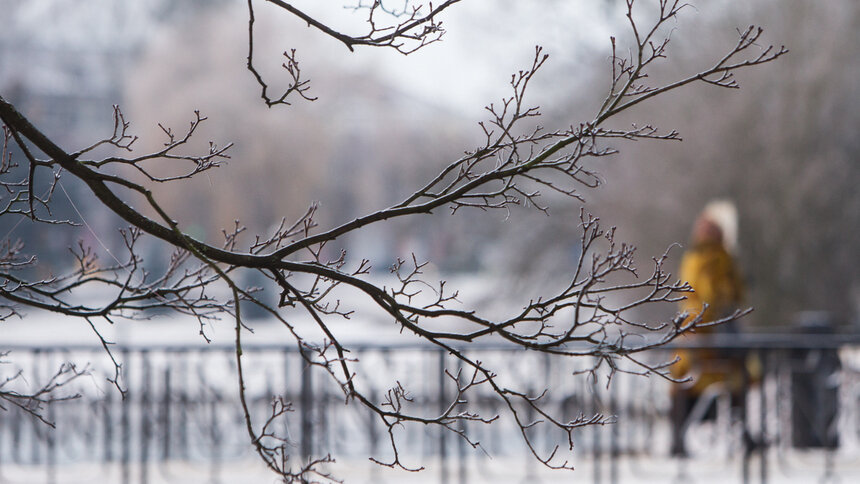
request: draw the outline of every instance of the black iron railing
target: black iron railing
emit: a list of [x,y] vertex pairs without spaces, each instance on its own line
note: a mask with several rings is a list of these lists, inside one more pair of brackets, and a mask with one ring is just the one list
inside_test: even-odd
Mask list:
[[[687,342],[685,349],[736,348],[759,362],[740,411],[731,406],[729,396],[717,385],[701,396],[701,407],[712,410],[690,413],[686,438],[690,454],[685,460],[669,458],[671,385],[660,378],[616,374],[608,387],[605,380],[573,375],[577,362],[561,361],[500,346],[470,349],[468,353],[537,392],[549,387],[547,406],[565,417],[595,413],[618,415],[618,424],[581,430],[575,442],[576,464],[594,482],[628,482],[626,475],[653,472],[654,482],[667,482],[684,473],[695,475],[695,461],[724,462],[721,482],[773,481],[803,471],[821,478],[852,471],[841,464],[860,458],[860,407],[860,378],[851,358],[860,341],[856,336],[824,335],[720,335]],[[121,358],[127,394],[125,400],[105,379],[114,373],[103,350],[91,347],[10,347],[14,361],[34,383],[48,376],[62,361],[89,362],[92,374],[68,390],[80,392],[81,398],[49,406],[46,417],[57,424],[54,430],[12,408],[0,412],[0,482],[84,482],[80,472],[93,472],[93,482],[190,482],[189,474],[208,482],[245,482],[230,476],[238,468],[258,470],[238,406],[233,348],[227,346],[165,346],[119,347],[113,351]],[[384,461],[390,452],[386,430],[361,406],[345,405],[343,392],[323,373],[309,370],[293,347],[269,346],[245,347],[247,393],[254,418],[264,421],[274,395],[282,395],[296,407],[279,429],[296,443],[294,460],[329,452],[353,475],[359,467],[366,482],[384,478],[386,470],[366,461],[369,455]],[[475,452],[453,433],[420,426],[406,426],[398,436],[405,461],[426,466],[439,482],[523,482],[545,473],[535,461],[528,459],[519,432],[504,419],[495,425],[464,424],[484,448]],[[422,377],[456,370],[457,361],[443,352],[420,346],[354,346],[351,355],[362,364],[360,382],[380,399],[398,379],[410,390],[416,410],[431,414],[449,404],[451,380]],[[477,394],[472,402],[486,415],[505,412],[492,394]],[[546,452],[559,442],[560,434],[535,428],[532,438]],[[650,354],[656,360],[668,358],[673,348]],[[652,471],[643,471],[651,461],[668,463]]]

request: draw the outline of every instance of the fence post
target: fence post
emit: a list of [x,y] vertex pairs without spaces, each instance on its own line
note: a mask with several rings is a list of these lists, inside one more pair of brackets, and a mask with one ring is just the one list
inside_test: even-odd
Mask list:
[[130,442],[131,438],[130,415],[130,410],[133,399],[135,393],[129,378],[131,363],[130,353],[127,348],[122,350],[123,372],[123,379],[127,385],[126,394],[126,398],[121,401],[121,420],[120,424],[121,432],[121,482],[124,484],[130,483],[130,471],[131,447]]
[[761,411],[760,409],[761,427],[760,443],[761,449],[761,480],[762,484],[767,483],[768,471],[767,467],[768,463],[767,459],[768,453],[769,439],[767,421],[767,403],[766,380],[768,375],[770,359],[771,359],[774,351],[760,351],[759,356],[761,367],[760,385],[761,397]]
[[[619,434],[618,423],[616,418],[616,422],[610,425],[610,432],[609,477],[610,484],[616,484],[618,481],[618,470],[617,465],[619,454],[619,444],[618,440]],[[610,383],[608,389],[608,405],[609,411],[615,413],[617,408],[616,390],[617,380],[614,384]]]
[[179,360],[178,379],[179,399],[178,420],[179,425],[177,439],[177,445],[179,449],[179,457],[187,461],[189,458],[188,428],[189,414],[189,407],[192,403],[189,398],[189,389],[190,387],[188,375],[189,371],[189,354],[185,353]]
[[148,484],[148,471],[149,451],[150,437],[151,433],[149,412],[150,408],[151,367],[149,359],[149,354],[147,350],[142,350],[140,354],[142,366],[142,383],[140,403],[139,407],[140,411],[140,417],[139,421],[140,429],[140,484]]
[[[301,382],[301,409],[300,413],[301,417],[301,439],[300,450],[303,463],[308,463],[313,453],[313,440],[312,436],[313,428],[313,392],[312,367],[308,364],[302,365]],[[302,355],[309,358],[307,350],[302,349]]]
[[212,397],[209,402],[210,419],[209,424],[209,438],[211,439],[210,470],[210,482],[214,483],[218,483],[221,469],[221,435],[219,428],[218,410],[221,397],[214,388],[212,392]]
[[[459,465],[458,479],[460,484],[467,484],[468,482],[467,455],[466,444],[462,438],[457,438],[458,461]],[[463,420],[459,420],[457,424],[458,430],[465,433],[466,429],[466,422]],[[458,360],[458,375],[461,375],[463,368],[463,364],[462,360]],[[457,385],[461,385],[461,383],[458,379]]]
[[[114,446],[114,428],[112,416],[113,416],[113,408],[114,388],[109,388],[106,392],[101,406],[103,431],[103,462],[106,464],[115,462],[113,444]],[[97,405],[95,408],[98,409]]]
[[[41,368],[42,356],[42,350],[38,348],[34,350],[34,358],[32,363],[33,373],[33,377],[37,383],[38,382],[42,381]],[[33,438],[31,444],[31,461],[35,464],[41,464],[41,450],[42,438]],[[32,427],[34,436],[39,436],[42,435],[38,426],[42,424],[31,418],[30,423]]]
[[[440,412],[444,411],[446,407],[445,384],[446,377],[445,372],[446,355],[444,350],[438,350],[438,370],[439,374],[438,387],[438,395]],[[448,480],[446,464],[447,462],[446,434],[445,429],[439,426],[439,438],[440,480],[441,484],[447,484]]]
[[[56,439],[59,428],[48,429],[46,436],[46,460],[48,475],[48,483],[53,484],[57,482],[56,453]],[[55,405],[48,405],[47,412],[48,420],[52,422],[56,422]],[[46,358],[46,361],[50,363],[54,359],[50,358]],[[54,355],[56,351],[52,351],[48,354]]]
[[[591,430],[593,438],[593,461],[594,467],[593,472],[594,484],[600,484],[602,481],[602,470],[601,468],[603,455],[602,454],[602,444],[600,434],[602,429],[597,425],[593,425]],[[593,373],[587,377],[592,379],[590,388],[591,398],[591,405],[592,415],[599,413],[601,407],[598,393],[599,387],[597,374]]]
[[171,440],[171,387],[172,365],[168,362],[164,371],[164,386],[162,400],[162,410],[160,419],[163,430],[162,453],[161,458],[162,462],[166,462],[170,460]]
[[[750,461],[753,451],[753,444],[750,429],[747,408],[749,392],[750,378],[749,372],[747,367],[743,364],[741,374],[742,376],[739,413],[740,411],[741,427],[742,431],[741,440],[742,462],[742,483],[746,484],[750,482]],[[741,354],[747,354],[746,352]]]

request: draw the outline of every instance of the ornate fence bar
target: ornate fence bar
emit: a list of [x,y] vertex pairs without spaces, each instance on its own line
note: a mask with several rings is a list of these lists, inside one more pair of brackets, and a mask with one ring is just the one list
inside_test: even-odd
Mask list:
[[[718,388],[702,396],[712,404],[712,410],[690,418],[687,435],[689,457],[680,459],[670,457],[670,384],[659,378],[616,373],[608,386],[604,370],[595,378],[573,374],[589,362],[564,362],[499,346],[470,349],[467,354],[497,368],[496,372],[537,393],[548,387],[547,405],[565,418],[600,413],[618,416],[616,425],[586,428],[576,434],[574,456],[576,482],[666,482],[691,476],[698,482],[802,482],[854,475],[860,470],[860,337],[823,335],[738,335],[695,340],[687,349],[738,348],[754,355],[758,363],[741,411],[732,410],[728,396]],[[50,483],[273,482],[254,456],[238,405],[234,352],[230,346],[163,346],[119,347],[113,351],[122,360],[126,398],[106,381],[114,372],[103,349],[91,347],[11,347],[12,363],[1,368],[3,379],[21,369],[34,386],[51,375],[62,362],[89,362],[91,375],[73,383],[81,398],[49,405],[45,417],[56,424],[55,430],[12,407],[0,412],[0,483]],[[366,409],[354,404],[345,405],[343,393],[325,373],[308,369],[294,347],[254,346],[245,348],[246,385],[252,413],[261,425],[270,411],[272,395],[282,395],[295,406],[279,429],[295,443],[293,459],[299,461],[323,451],[337,460],[332,472],[350,482],[405,482],[404,474],[368,462],[368,455],[383,461],[392,456],[386,430]],[[484,449],[475,451],[453,433],[416,425],[397,429],[401,460],[428,470],[407,476],[409,482],[564,482],[570,474],[547,471],[528,456],[518,430],[505,417],[504,407],[489,393],[470,396],[483,413],[503,415],[494,425],[464,424]],[[361,364],[361,382],[379,401],[398,380],[409,390],[416,411],[432,414],[450,404],[452,380],[437,376],[457,371],[457,361],[448,354],[422,346],[361,346],[350,353]],[[539,426],[529,431],[540,451],[548,452],[562,440],[560,433]],[[672,349],[649,354],[655,361],[670,358]]]

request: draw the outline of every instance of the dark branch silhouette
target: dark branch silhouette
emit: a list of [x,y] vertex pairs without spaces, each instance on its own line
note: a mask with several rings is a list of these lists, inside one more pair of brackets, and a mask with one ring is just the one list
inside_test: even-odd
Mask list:
[[[0,319],[18,316],[24,306],[86,319],[118,370],[113,381],[120,389],[120,362],[110,354],[110,342],[100,335],[93,320],[144,317],[150,309],[164,309],[195,317],[202,325],[211,318],[233,317],[239,394],[249,437],[261,459],[286,482],[334,481],[324,468],[331,455],[296,463],[288,460],[290,442],[272,424],[292,409],[290,403],[276,398],[269,418],[261,425],[252,418],[245,399],[242,335],[249,329],[240,308],[255,305],[280,322],[294,340],[308,366],[324,371],[342,387],[345,402],[365,406],[387,427],[394,458],[380,464],[410,470],[421,470],[401,460],[394,428],[414,424],[438,426],[459,436],[471,447],[481,446],[458,425],[464,421],[490,424],[500,418],[513,418],[534,457],[550,468],[572,468],[560,446],[544,454],[532,441],[528,429],[538,425],[559,428],[567,437],[566,448],[573,449],[573,432],[582,426],[611,424],[614,417],[596,414],[565,421],[543,405],[543,394],[505,386],[492,367],[469,356],[468,345],[479,342],[499,342],[561,358],[591,357],[590,373],[606,367],[612,376],[623,358],[635,364],[637,373],[671,379],[667,369],[671,361],[655,365],[636,357],[640,352],[667,344],[682,334],[746,314],[742,310],[721,321],[688,320],[684,314],[660,323],[644,323],[631,316],[634,308],[677,301],[691,290],[688,284],[673,279],[664,267],[668,253],[654,259],[653,267],[643,274],[634,264],[634,247],[617,241],[614,233],[583,208],[580,217],[580,255],[567,284],[522,304],[522,309],[499,319],[453,305],[459,295],[443,281],[427,281],[421,259],[397,260],[391,270],[399,282],[390,288],[368,279],[370,262],[342,253],[330,260],[323,248],[339,238],[386,220],[461,209],[504,210],[520,204],[545,212],[542,189],[561,194],[572,203],[583,203],[582,189],[598,185],[598,177],[583,162],[617,153],[615,143],[627,140],[678,140],[678,133],[646,125],[620,129],[609,124],[613,118],[641,103],[694,82],[735,89],[734,71],[770,62],[785,54],[785,48],[758,47],[762,30],[753,26],[739,33],[738,41],[710,68],[662,85],[648,85],[648,71],[665,57],[670,38],[661,34],[685,5],[675,1],[660,1],[657,20],[645,25],[633,15],[634,0],[627,0],[627,15],[634,40],[627,57],[619,56],[612,38],[612,77],[606,99],[590,119],[556,130],[528,127],[541,113],[527,102],[527,90],[549,57],[537,46],[531,64],[510,78],[511,96],[486,107],[488,119],[480,125],[484,142],[453,161],[400,202],[334,227],[317,227],[315,204],[293,224],[282,219],[272,234],[254,234],[252,243],[243,243],[244,227],[239,222],[220,246],[192,238],[159,201],[151,188],[155,184],[178,183],[220,166],[229,156],[230,142],[190,156],[182,151],[206,118],[197,112],[181,135],[160,124],[165,140],[162,150],[135,155],[130,125],[115,106],[113,134],[78,151],[67,151],[47,136],[16,107],[0,96],[0,116],[5,127],[0,188],[5,194],[0,215],[11,222],[24,217],[46,225],[72,223],[51,216],[52,195],[61,178],[72,177],[83,183],[101,203],[130,226],[122,232],[126,256],[112,265],[96,265],[92,250],[82,245],[70,251],[76,268],[66,275],[33,280],[25,270],[36,263],[20,242],[5,242],[0,249]],[[449,405],[437,415],[420,414],[411,405],[408,382],[397,381],[379,402],[356,377],[355,362],[330,321],[352,316],[334,295],[339,286],[350,287],[384,311],[398,329],[454,356],[462,370],[445,373],[451,395]],[[285,1],[266,1],[353,50],[356,46],[385,47],[407,54],[438,40],[444,32],[439,17],[458,0],[394,11],[378,2],[354,4],[355,11],[367,13],[369,32],[357,35],[343,34]],[[248,69],[262,89],[261,96],[266,105],[288,104],[290,95],[313,100],[293,49],[284,52],[288,86],[281,95],[269,95],[269,86],[254,66],[254,1],[248,0]],[[32,395],[0,394],[2,398],[36,415],[54,390],[80,372],[65,366],[47,386]],[[137,242],[144,236],[162,240],[175,249],[167,268],[155,275],[144,269]],[[267,304],[253,289],[240,286],[238,273],[259,273],[280,296],[277,304]],[[470,397],[480,390],[490,390],[505,411],[500,415],[480,415],[469,408]],[[290,322],[293,313],[306,313],[325,336],[323,344],[305,338]],[[8,147],[13,142],[24,153],[29,169],[25,180],[10,178],[17,163]],[[107,302],[86,302],[75,295],[94,285],[113,295]],[[114,146],[116,154],[105,158],[87,159],[100,146]],[[49,189],[43,194],[34,190],[35,177],[50,177]],[[164,165],[184,169],[179,175],[158,175]],[[136,182],[115,167],[129,168],[145,180]],[[433,321],[457,321],[442,329]],[[130,205],[131,199],[142,200],[144,207]],[[230,289],[226,299],[215,287]]]

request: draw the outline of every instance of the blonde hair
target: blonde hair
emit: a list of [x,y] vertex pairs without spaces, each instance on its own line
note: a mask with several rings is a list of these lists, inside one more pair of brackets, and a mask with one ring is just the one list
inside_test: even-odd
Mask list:
[[736,206],[732,201],[724,199],[719,199],[708,202],[699,218],[706,218],[716,224],[722,235],[721,241],[726,250],[731,253],[735,253],[738,245],[738,214]]

